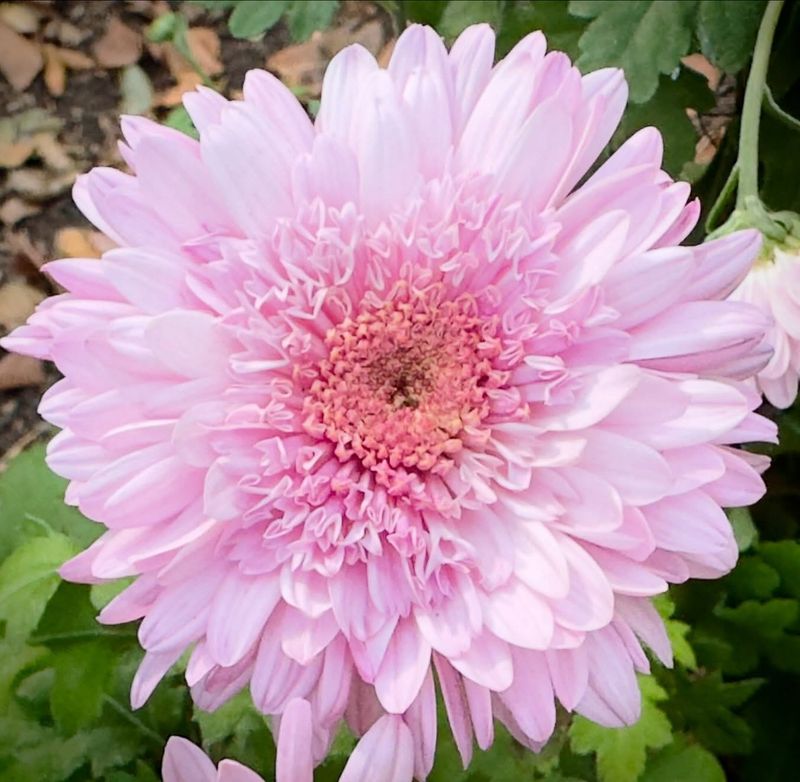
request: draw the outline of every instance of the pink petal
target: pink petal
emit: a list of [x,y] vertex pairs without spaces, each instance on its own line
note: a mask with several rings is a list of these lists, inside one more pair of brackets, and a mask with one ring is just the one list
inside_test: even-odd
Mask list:
[[312,712],[308,701],[301,699],[292,699],[282,713],[277,743],[276,776],[277,782],[313,782],[313,765],[311,752],[312,738]]
[[414,771],[414,749],[412,735],[400,716],[394,715],[385,715],[378,720],[362,738],[351,755],[340,778],[340,782],[411,782]]
[[201,749],[186,739],[180,737],[172,736],[167,743],[162,763],[162,772],[163,782],[216,782],[217,776],[214,765]]

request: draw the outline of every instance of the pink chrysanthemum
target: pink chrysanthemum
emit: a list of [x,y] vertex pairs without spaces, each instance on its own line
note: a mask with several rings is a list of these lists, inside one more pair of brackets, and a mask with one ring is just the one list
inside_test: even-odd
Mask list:
[[768,364],[758,373],[756,381],[759,390],[777,408],[789,408],[797,396],[800,373],[800,255],[797,250],[776,248],[771,252],[769,257],[759,259],[730,298],[751,302],[773,318],[773,323],[768,335],[768,341],[774,348],[774,352]]
[[326,72],[318,120],[312,125],[289,91],[266,72],[248,73],[241,102],[202,89],[185,100],[201,142],[142,119],[124,119],[125,155],[134,175],[98,168],[78,182],[75,199],[92,221],[119,245],[100,261],[63,260],[47,269],[70,293],[50,299],[4,345],[54,361],[65,376],[43,399],[42,414],[64,430],[50,443],[49,464],[72,481],[66,499],[109,530],[61,571],[66,578],[90,582],[136,575],[136,581],[100,613],[106,624],[143,618],[138,635],[146,654],[132,688],[138,706],[187,647],[192,649],[186,675],[198,705],[211,710],[248,684],[258,709],[279,716],[292,701],[307,700],[318,762],[343,717],[360,736],[385,713],[423,780],[431,768],[436,734],[434,668],[462,759],[493,742],[493,716],[528,746],[540,747],[555,727],[555,700],[607,726],[636,721],[641,703],[634,672],[649,669],[641,640],[667,663],[670,643],[648,598],[689,577],[712,578],[732,568],[738,552],[722,506],[746,505],[762,495],[761,461],[731,445],[774,438],[774,426],[752,412],[759,400],[743,381],[767,362],[766,318],[752,305],[724,300],[745,275],[760,244],[756,231],[741,232],[696,248],[679,247],[699,215],[686,183],[674,183],[661,169],[661,138],[653,128],[638,132],[578,187],[619,122],[628,92],[620,70],[603,70],[582,77],[563,53],[547,53],[541,33],[529,35],[493,68],[493,31],[481,25],[466,30],[448,53],[433,30],[413,26],[400,37],[387,71],[359,46],[340,52]]

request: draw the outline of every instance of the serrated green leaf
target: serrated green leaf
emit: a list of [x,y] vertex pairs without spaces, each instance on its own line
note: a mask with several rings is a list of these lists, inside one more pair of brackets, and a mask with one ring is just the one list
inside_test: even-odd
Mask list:
[[800,599],[800,542],[793,540],[786,540],[777,542],[766,542],[761,544],[758,550],[761,557],[778,573],[781,582],[780,586],[782,592]]
[[11,766],[5,770],[3,779],[13,780],[13,782],[61,782],[67,780],[87,762],[89,743],[89,736],[84,732],[66,739],[53,735],[51,731],[42,731],[37,743],[16,753]]
[[714,64],[722,70],[734,73],[742,69],[748,62],[752,54],[759,26],[766,4],[766,0],[714,0],[710,2],[700,2],[698,10],[697,33],[703,54]]
[[75,547],[67,537],[57,533],[31,539],[12,552],[0,566],[0,620],[6,620],[6,639],[25,638],[37,624],[48,602],[60,583],[60,578],[56,569],[75,553]]
[[687,668],[692,669],[697,668],[697,660],[694,651],[687,638],[691,628],[688,624],[677,620],[670,619],[665,621],[665,625],[667,633],[672,648],[674,660]]
[[141,739],[135,731],[121,728],[99,727],[87,733],[89,740],[89,755],[91,763],[93,778],[98,779],[108,774],[110,770],[127,765],[141,755]]
[[780,577],[777,571],[771,567],[759,557],[752,556],[741,559],[734,570],[725,580],[725,584],[731,596],[738,601],[754,598],[764,599],[770,597],[780,585]]
[[260,716],[253,704],[249,692],[245,690],[236,695],[214,712],[205,712],[195,706],[193,713],[193,720],[199,725],[202,739],[203,746],[207,749],[213,744],[226,740],[235,735],[240,729],[242,722],[251,715]]
[[663,749],[649,762],[640,782],[676,782],[685,780],[687,782],[725,782],[726,777],[722,768],[716,758],[707,750],[699,745],[686,745],[682,743],[676,743]]
[[773,644],[769,645],[767,652],[768,659],[775,668],[789,673],[800,674],[800,636],[796,635],[785,635]]
[[672,618],[675,610],[675,606],[669,595],[660,595],[654,599],[654,604],[663,619],[668,638],[670,642],[674,659],[686,668],[693,669],[697,667],[697,661],[694,651],[687,638],[690,628],[688,624]]
[[253,38],[262,34],[276,24],[286,11],[289,5],[288,0],[239,0],[229,19],[229,30],[234,37],[241,38]]
[[329,26],[338,7],[338,0],[294,0],[287,9],[286,16],[290,34],[295,41],[305,41],[316,31],[325,29]]
[[579,44],[582,53],[577,64],[582,70],[592,70],[607,66],[618,66],[624,69],[630,90],[630,100],[635,103],[644,103],[653,97],[659,85],[659,75],[672,74],[679,65],[681,57],[688,53],[692,37],[696,7],[695,0],[571,0],[568,11],[576,16],[593,20],[581,37]]
[[517,2],[507,3],[504,7],[502,27],[499,33],[497,43],[498,56],[503,56],[522,38],[529,33],[539,29],[546,35],[549,48],[567,53],[573,60],[577,59],[579,52],[578,42],[586,26],[585,22],[569,14],[566,0],[518,0]]
[[60,731],[67,735],[73,735],[79,730],[93,724],[99,717],[103,708],[103,697],[115,660],[112,651],[107,644],[97,641],[78,643],[59,651],[54,657],[55,677],[50,695],[51,713]]
[[744,754],[750,751],[752,732],[747,723],[735,710],[746,702],[763,684],[764,679],[747,679],[734,682],[724,682],[719,672],[703,675],[677,672],[672,677],[669,700],[663,705],[676,728],[688,731],[712,752],[723,754]]
[[0,475],[0,561],[25,539],[49,530],[63,533],[73,540],[82,548],[91,543],[101,532],[100,525],[91,522],[80,514],[76,509],[65,504],[63,498],[67,482],[53,473],[44,462],[45,446],[39,443],[30,447],[13,460],[6,471]]
[[445,5],[438,27],[440,33],[447,39],[454,39],[467,27],[473,24],[484,22],[489,23],[496,31],[500,29],[503,18],[503,3],[498,0],[449,0]]
[[778,639],[798,617],[798,604],[796,600],[776,598],[763,602],[748,600],[735,607],[729,607],[725,606],[718,608],[716,612],[719,617],[744,630],[751,636],[755,635],[762,639],[773,640]]
[[658,128],[664,138],[664,168],[674,176],[679,175],[685,163],[694,158],[697,135],[686,113],[688,107],[701,112],[713,105],[713,95],[709,89],[706,80],[688,69],[680,67],[675,78],[665,76],[661,77],[657,91],[648,102],[641,105],[629,105],[620,125],[612,140],[612,148],[616,148],[636,131],[644,127],[653,126]]
[[596,753],[599,782],[636,782],[645,767],[648,749],[656,749],[666,746],[672,739],[672,727],[665,713],[656,704],[666,699],[667,694],[653,679],[646,677],[640,679],[643,699],[641,717],[635,725],[623,728],[605,728],[579,716],[575,718],[569,731],[572,749],[579,754]]
[[35,630],[30,639],[32,643],[53,645],[103,639],[132,639],[136,636],[132,625],[105,626],[96,622],[96,610],[90,599],[90,587],[86,585],[61,582],[48,604]]

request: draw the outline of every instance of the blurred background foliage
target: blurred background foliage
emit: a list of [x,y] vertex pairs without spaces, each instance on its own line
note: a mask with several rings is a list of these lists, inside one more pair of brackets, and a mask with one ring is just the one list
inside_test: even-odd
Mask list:
[[[800,739],[800,544],[798,540],[798,500],[800,496],[800,416],[796,409],[780,413],[766,406],[765,413],[779,422],[782,445],[767,450],[775,461],[767,474],[768,496],[752,510],[730,513],[742,554],[737,568],[723,580],[679,585],[658,602],[674,645],[676,664],[671,671],[653,663],[653,678],[642,678],[643,717],[636,726],[614,731],[562,713],[556,735],[539,755],[523,749],[502,731],[489,753],[478,751],[465,773],[447,729],[442,730],[431,782],[545,781],[550,782],[719,782],[777,782],[796,778],[796,754]],[[0,465],[0,763],[0,779],[10,782],[149,782],[156,780],[166,737],[176,733],[202,743],[215,759],[234,756],[271,780],[275,750],[264,721],[243,693],[213,715],[194,710],[177,665],[144,708],[132,713],[127,695],[139,655],[135,625],[106,627],[95,622],[95,614],[123,585],[88,586],[61,583],[54,569],[99,534],[99,528],[62,503],[64,482],[47,471],[41,438],[29,448],[12,448]],[[543,29],[552,47],[566,52],[585,70],[611,65],[624,67],[630,86],[630,105],[607,154],[638,128],[655,124],[665,137],[665,166],[673,176],[691,182],[707,213],[720,194],[733,164],[744,81],[765,2],[758,0],[387,0],[355,4],[375,15],[390,37],[410,21],[431,24],[449,41],[471,23],[488,22],[497,30],[500,56],[531,30]],[[342,12],[338,0],[195,0],[163,4],[145,32],[151,43],[172,43],[204,83],[219,85],[192,47],[191,25],[197,20],[256,46],[266,34],[299,45],[335,24]],[[800,103],[800,7],[792,1],[784,6],[769,70],[772,103],[764,110],[761,151],[763,196],[769,208],[800,210],[800,156],[797,152]],[[315,779],[336,780],[355,740],[343,731]],[[180,106],[158,116],[189,133],[194,130]],[[313,87],[291,84],[312,115],[318,105]],[[141,91],[141,77],[135,73],[128,81]],[[702,226],[692,239],[703,239]]]

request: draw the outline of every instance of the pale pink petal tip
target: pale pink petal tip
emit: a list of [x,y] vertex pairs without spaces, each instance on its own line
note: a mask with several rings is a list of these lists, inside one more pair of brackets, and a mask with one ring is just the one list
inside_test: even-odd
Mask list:
[[201,749],[186,739],[174,736],[167,741],[162,764],[162,772],[163,782],[216,782],[217,775],[214,765]]

